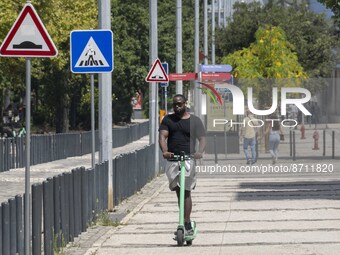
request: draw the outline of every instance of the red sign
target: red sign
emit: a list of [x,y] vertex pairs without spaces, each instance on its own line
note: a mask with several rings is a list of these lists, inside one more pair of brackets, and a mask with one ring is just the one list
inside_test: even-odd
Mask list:
[[52,57],[58,54],[57,50],[46,29],[40,19],[33,6],[28,2],[24,7],[8,34],[4,40],[1,46],[0,53],[2,56],[17,57]]
[[230,80],[231,78],[231,74],[229,73],[204,73],[202,72],[201,76],[202,80],[219,80],[217,81],[226,80]]
[[147,81],[145,82],[168,82],[169,80],[168,76],[163,67],[159,59],[157,58],[153,64],[145,80]]
[[169,79],[170,81],[187,80],[196,80],[197,78],[197,73],[170,73],[169,75]]

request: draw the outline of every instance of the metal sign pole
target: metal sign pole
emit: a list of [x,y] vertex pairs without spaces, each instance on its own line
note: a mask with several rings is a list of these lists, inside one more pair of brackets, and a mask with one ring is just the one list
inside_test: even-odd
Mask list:
[[25,147],[26,151],[26,155],[25,178],[25,202],[24,233],[25,255],[30,255],[30,136],[31,130],[30,132],[31,104],[31,62],[30,58],[26,58],[26,145]]
[[91,126],[92,144],[92,160],[91,158],[92,165],[92,169],[96,168],[95,167],[95,115],[94,98],[94,75],[92,74],[90,75],[91,91]]
[[167,86],[165,86],[164,89],[164,93],[165,107],[165,115],[166,115],[168,111],[167,106]]

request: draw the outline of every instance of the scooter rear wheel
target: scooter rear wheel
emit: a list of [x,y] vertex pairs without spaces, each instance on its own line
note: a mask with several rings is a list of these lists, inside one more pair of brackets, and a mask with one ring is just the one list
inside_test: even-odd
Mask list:
[[182,229],[178,229],[177,232],[177,245],[179,246],[183,246],[184,244],[184,233]]
[[187,246],[191,246],[192,244],[192,240],[188,241],[186,241]]

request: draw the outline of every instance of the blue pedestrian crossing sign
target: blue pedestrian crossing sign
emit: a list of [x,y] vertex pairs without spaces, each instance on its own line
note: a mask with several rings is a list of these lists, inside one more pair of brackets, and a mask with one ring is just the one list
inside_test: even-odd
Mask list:
[[111,30],[75,30],[71,32],[70,37],[71,71],[74,73],[103,73],[112,72],[113,68],[113,36]]

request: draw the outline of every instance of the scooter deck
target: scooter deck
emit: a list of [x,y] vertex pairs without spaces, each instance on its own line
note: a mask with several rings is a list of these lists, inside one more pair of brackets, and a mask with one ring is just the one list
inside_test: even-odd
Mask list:
[[[194,229],[194,233],[191,235],[185,235],[184,237],[184,241],[191,241],[195,239],[197,235],[198,231],[196,227],[196,226],[192,229]],[[176,233],[177,235],[176,231],[175,234],[174,232],[175,236],[173,239],[176,241],[177,241],[177,237]]]
[[184,240],[187,241],[191,241],[195,239],[197,235],[197,228],[195,228],[194,231],[195,232],[191,235],[185,235]]

